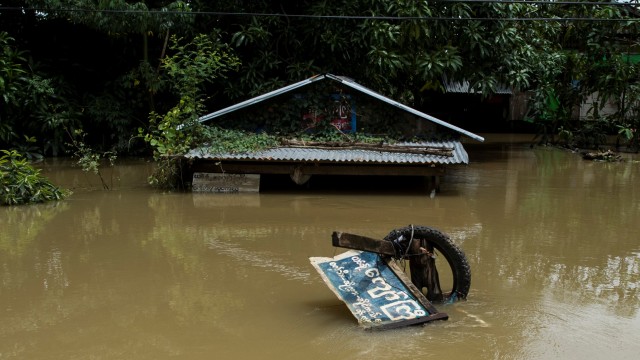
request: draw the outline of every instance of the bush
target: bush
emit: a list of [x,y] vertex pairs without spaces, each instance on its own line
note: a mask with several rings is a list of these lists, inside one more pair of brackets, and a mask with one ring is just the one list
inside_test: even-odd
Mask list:
[[15,150],[0,150],[1,155],[0,158],[0,205],[16,205],[28,203],[37,203],[55,200],[60,200],[68,196],[70,192],[59,188],[54,185],[46,178],[40,175],[40,170],[33,168],[26,159]]

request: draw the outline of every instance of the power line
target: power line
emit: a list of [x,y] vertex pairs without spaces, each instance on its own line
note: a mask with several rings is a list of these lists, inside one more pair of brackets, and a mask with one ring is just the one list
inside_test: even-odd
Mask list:
[[[166,15],[193,15],[216,16],[255,17],[284,17],[288,18],[338,20],[370,20],[403,21],[415,20],[430,21],[522,21],[575,22],[579,21],[596,22],[633,22],[640,21],[640,17],[634,18],[605,18],[583,17],[480,17],[408,16],[344,15],[324,15],[302,14],[270,13],[240,12],[196,11],[152,10],[128,10],[106,9],[89,9],[69,8],[57,9],[32,7],[28,8],[20,7],[0,7],[0,12],[11,11],[32,11],[44,14],[53,12],[80,13],[121,14],[143,14]],[[554,5],[606,5],[610,6],[623,5],[629,5],[629,3],[589,2],[579,2],[561,1],[555,2],[530,0],[523,1],[513,0],[438,0],[439,3],[509,3],[513,4],[518,3]]]
[[523,4],[546,5],[559,5],[592,6],[623,6],[638,5],[639,1],[637,0],[632,0],[624,2],[618,1],[605,2],[599,1],[590,2],[580,1],[560,1],[538,0],[431,0],[435,3],[492,3],[515,4]]

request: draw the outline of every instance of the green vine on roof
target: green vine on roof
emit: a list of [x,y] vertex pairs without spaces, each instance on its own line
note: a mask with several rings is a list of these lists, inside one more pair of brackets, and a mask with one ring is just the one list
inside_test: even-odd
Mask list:
[[205,140],[205,145],[210,153],[243,153],[257,151],[275,147],[281,144],[276,136],[265,133],[250,133],[245,131],[239,130],[226,129],[214,126],[205,126],[202,131],[203,140]]
[[229,153],[233,154],[253,152],[281,146],[286,146],[295,143],[296,145],[307,144],[311,146],[318,143],[339,145],[344,146],[351,144],[393,144],[395,140],[384,137],[359,134],[346,134],[336,129],[333,134],[326,132],[315,134],[302,133],[296,134],[290,134],[287,136],[269,134],[265,132],[254,133],[242,130],[232,129],[227,129],[216,126],[204,126],[200,128],[201,135],[202,147],[206,147],[207,151],[212,154]]

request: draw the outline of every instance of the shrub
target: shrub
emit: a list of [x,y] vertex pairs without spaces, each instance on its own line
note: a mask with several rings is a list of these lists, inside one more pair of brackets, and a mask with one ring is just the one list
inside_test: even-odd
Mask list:
[[67,190],[61,189],[52,184],[48,179],[41,175],[39,170],[32,167],[26,159],[15,150],[0,150],[1,155],[0,158],[0,205],[16,205],[28,203],[37,203],[55,200],[61,200],[71,193]]

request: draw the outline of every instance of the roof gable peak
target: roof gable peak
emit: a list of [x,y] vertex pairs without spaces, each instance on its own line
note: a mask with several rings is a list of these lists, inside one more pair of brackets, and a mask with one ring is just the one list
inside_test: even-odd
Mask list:
[[478,141],[484,141],[484,138],[480,136],[412,108],[378,93],[359,84],[349,77],[343,76],[339,76],[328,73],[313,76],[309,78],[255,97],[246,100],[203,116],[198,119],[198,122],[202,123],[251,105],[256,104],[276,96],[282,94],[301,88],[321,80],[328,79],[339,82],[344,85],[360,92],[366,94],[390,105],[394,106],[419,117],[454,131]]

